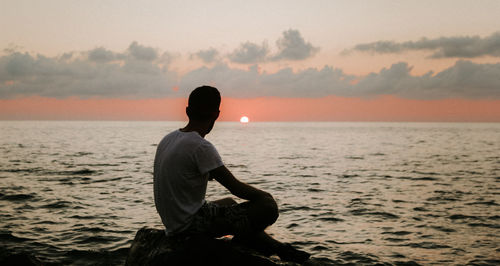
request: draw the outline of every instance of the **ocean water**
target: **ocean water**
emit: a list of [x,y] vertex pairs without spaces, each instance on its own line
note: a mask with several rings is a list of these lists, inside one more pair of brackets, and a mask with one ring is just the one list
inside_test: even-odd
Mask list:
[[[217,148],[225,163],[237,178],[273,194],[280,206],[280,218],[268,231],[277,238],[295,245],[332,264],[392,264],[415,263],[424,265],[463,264],[500,265],[500,123],[251,123],[247,124],[219,122],[207,137]],[[154,208],[152,181],[152,167],[156,145],[165,134],[184,125],[180,122],[122,122],[0,121],[0,257],[18,253],[29,253],[47,264],[101,265],[122,265],[136,231],[144,226],[161,227],[161,222]],[[213,180],[208,186],[207,197],[213,199],[230,196],[222,186]]]

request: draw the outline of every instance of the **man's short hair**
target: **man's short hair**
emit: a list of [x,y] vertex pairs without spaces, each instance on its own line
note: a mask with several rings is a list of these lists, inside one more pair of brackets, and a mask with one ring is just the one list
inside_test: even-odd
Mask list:
[[218,112],[220,107],[221,97],[219,91],[214,87],[204,85],[193,90],[189,96],[188,103],[188,109],[187,114],[190,119],[197,120],[205,120],[213,116],[213,112]]

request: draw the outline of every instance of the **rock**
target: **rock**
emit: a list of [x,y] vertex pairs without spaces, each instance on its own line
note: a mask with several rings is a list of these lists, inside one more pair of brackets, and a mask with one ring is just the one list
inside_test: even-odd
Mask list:
[[0,259],[0,265],[5,265],[18,266],[16,265],[23,266],[36,266],[43,265],[42,262],[35,257],[26,253],[20,253],[18,254],[13,254],[9,255],[4,258]]
[[[148,228],[141,228],[136,234],[135,238],[131,246],[126,262],[126,266],[145,265],[299,265],[299,264],[281,261],[275,256],[268,257],[262,254],[257,251],[233,242],[228,239],[216,239],[204,237],[194,237],[182,240],[169,238],[166,237],[163,230]],[[310,259],[303,265],[325,265],[322,263],[314,263],[314,259]]]

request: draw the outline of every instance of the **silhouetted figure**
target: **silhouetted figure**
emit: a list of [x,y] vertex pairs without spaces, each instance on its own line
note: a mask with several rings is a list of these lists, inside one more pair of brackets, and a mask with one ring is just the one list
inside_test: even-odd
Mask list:
[[[165,136],[158,145],[154,165],[154,195],[156,208],[163,222],[167,236],[199,236],[220,237],[226,235],[234,235],[233,241],[237,241],[253,247],[269,255],[276,254],[283,260],[299,262],[303,262],[309,258],[309,254],[294,248],[289,244],[282,243],[269,236],[264,229],[274,223],[278,217],[278,207],[272,195],[240,181],[225,167],[216,149],[204,136],[210,132],[220,113],[219,109],[221,98],[219,91],[215,87],[201,86],[191,92],[186,110],[189,120],[188,124],[183,128],[174,131]],[[215,179],[234,195],[247,201],[239,204],[231,198],[226,198],[211,202],[205,200],[205,196],[208,179]]]

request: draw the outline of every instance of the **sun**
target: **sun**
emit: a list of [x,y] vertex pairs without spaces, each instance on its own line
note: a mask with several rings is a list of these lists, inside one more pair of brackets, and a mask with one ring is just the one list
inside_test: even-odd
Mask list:
[[249,122],[249,118],[247,116],[243,116],[240,118],[240,122],[243,123],[248,123]]

